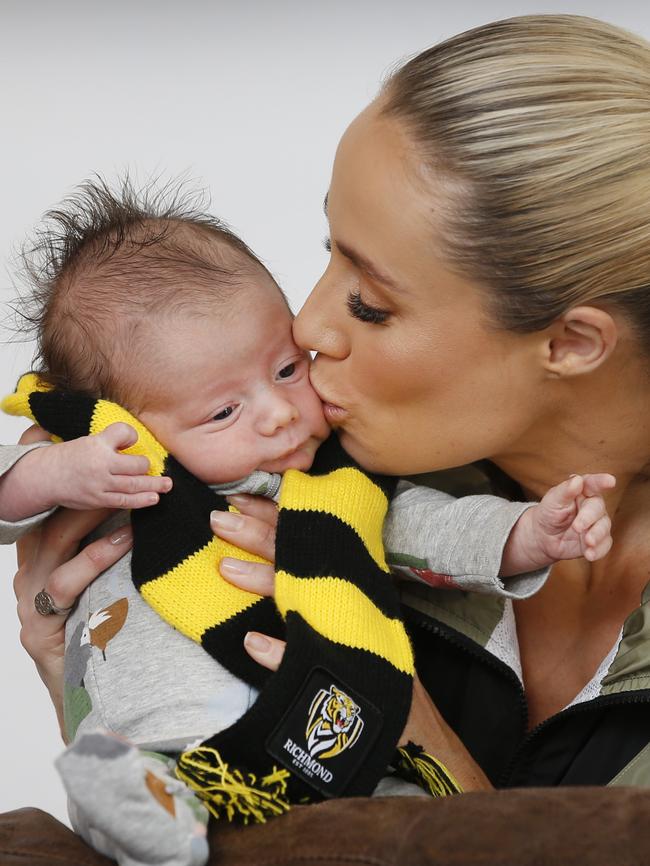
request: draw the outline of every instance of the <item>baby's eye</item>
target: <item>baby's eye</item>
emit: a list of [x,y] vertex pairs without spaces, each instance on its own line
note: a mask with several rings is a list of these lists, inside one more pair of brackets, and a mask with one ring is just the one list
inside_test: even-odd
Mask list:
[[213,420],[219,421],[224,420],[231,416],[234,411],[234,406],[228,406],[217,413],[213,416]]
[[289,378],[295,374],[296,368],[296,364],[295,362],[285,366],[279,371],[278,376],[281,379],[285,379]]

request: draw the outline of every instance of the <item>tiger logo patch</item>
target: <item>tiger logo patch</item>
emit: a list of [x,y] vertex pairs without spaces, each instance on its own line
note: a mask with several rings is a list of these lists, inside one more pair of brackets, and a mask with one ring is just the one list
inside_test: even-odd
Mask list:
[[307,726],[305,733],[309,755],[320,760],[330,758],[352,747],[358,739],[364,727],[364,723],[360,715],[360,707],[345,693],[332,684],[328,689],[319,689],[310,706]]

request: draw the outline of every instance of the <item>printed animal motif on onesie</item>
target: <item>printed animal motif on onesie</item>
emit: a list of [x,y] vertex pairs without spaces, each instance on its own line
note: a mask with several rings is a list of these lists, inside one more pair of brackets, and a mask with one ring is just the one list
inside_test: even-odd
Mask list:
[[64,717],[66,734],[69,740],[73,740],[81,723],[92,711],[92,701],[84,682],[93,646],[101,651],[103,659],[106,660],[106,648],[111,639],[120,631],[126,620],[128,612],[128,599],[120,598],[111,604],[91,614],[87,623],[82,621],[78,623],[69,641],[65,656],[64,669]]
[[88,622],[82,633],[80,641],[82,645],[88,645],[96,647],[101,650],[103,659],[106,660],[106,648],[108,644],[123,627],[128,613],[128,599],[121,598],[111,604],[91,614]]

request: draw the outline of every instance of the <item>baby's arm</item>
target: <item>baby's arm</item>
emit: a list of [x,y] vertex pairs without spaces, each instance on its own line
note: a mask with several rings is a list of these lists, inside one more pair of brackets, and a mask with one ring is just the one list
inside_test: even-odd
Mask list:
[[583,557],[591,562],[604,557],[611,547],[611,521],[607,513],[602,493],[614,487],[616,482],[613,475],[599,474],[576,475],[550,489],[540,501],[524,512],[515,524],[504,547],[501,569],[501,574],[505,576],[538,569],[557,561]]
[[[455,498],[441,491],[400,481],[397,496],[392,500],[384,528],[384,541],[387,562],[393,570],[436,587],[447,587],[519,598],[528,597],[540,589],[548,574],[548,565],[557,558],[571,558],[565,555],[551,557],[549,549],[540,552],[538,544],[532,549],[531,524],[538,529],[541,515],[547,513],[547,502],[535,504],[509,501],[492,495],[475,495]],[[558,551],[557,546],[553,553],[567,554],[568,548]],[[523,518],[529,512],[533,512],[532,518]],[[502,576],[509,577],[505,585]]]
[[500,577],[504,549],[513,528],[522,515],[532,507],[531,503],[513,502],[491,495],[473,495],[456,498],[442,491],[401,481],[390,505],[383,532],[386,560],[393,571],[433,586],[496,594],[514,598],[525,598],[540,590],[548,573],[534,572],[509,578],[506,587]]
[[146,475],[150,462],[143,456],[119,453],[137,441],[137,432],[127,424],[120,422],[111,425],[99,434],[29,451],[0,479],[0,521],[18,521],[58,505],[79,510],[97,508],[141,508],[157,503],[160,494],[171,490],[171,478]]

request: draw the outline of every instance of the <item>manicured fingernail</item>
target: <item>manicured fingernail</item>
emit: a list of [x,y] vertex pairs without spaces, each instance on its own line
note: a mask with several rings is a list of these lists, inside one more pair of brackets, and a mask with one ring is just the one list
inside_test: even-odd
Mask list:
[[268,652],[271,647],[271,643],[269,639],[258,633],[250,632],[246,634],[244,641],[245,646],[250,649],[261,652]]
[[240,515],[228,512],[212,511],[210,517],[211,525],[217,529],[226,531],[227,532],[233,532],[237,531],[243,527],[244,521]]
[[233,494],[226,497],[227,501],[231,504],[238,508],[245,505],[250,502],[251,497],[246,494]]
[[249,574],[251,571],[252,563],[245,561],[224,557],[221,561],[219,566],[222,573],[229,574],[235,576],[245,574]]
[[123,544],[132,541],[132,531],[130,527],[121,527],[109,536],[110,543],[114,545]]

